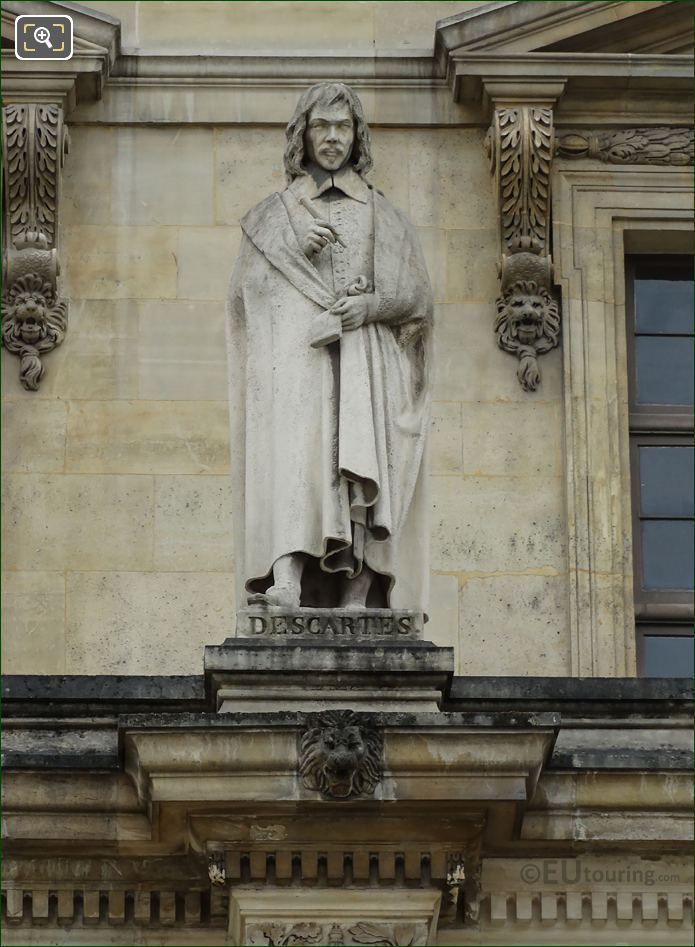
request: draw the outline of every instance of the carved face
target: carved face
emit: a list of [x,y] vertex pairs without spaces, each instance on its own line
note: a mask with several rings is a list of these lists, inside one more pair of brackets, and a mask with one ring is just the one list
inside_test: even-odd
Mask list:
[[318,104],[313,107],[308,118],[304,144],[307,157],[327,171],[336,171],[344,165],[350,156],[354,140],[354,121],[350,107],[345,103],[337,103],[324,106]]
[[43,297],[37,293],[27,292],[20,292],[14,300],[13,311],[14,320],[16,325],[16,334],[27,344],[34,344],[46,335],[47,327],[47,313]]
[[522,347],[532,348],[539,352],[546,352],[558,344],[560,321],[558,305],[545,287],[538,285],[534,280],[520,280],[512,284],[504,294],[497,299],[497,315],[495,327],[500,346],[507,351],[515,353]]
[[337,797],[345,797],[349,796],[353,788],[354,777],[365,754],[365,748],[359,728],[355,726],[349,726],[344,728],[331,727],[322,732],[320,751],[324,759],[323,770],[328,786],[330,795]]
[[381,776],[381,762],[383,747],[383,737],[376,728],[350,711],[329,711],[320,715],[315,725],[306,731],[302,737],[300,755],[300,773],[307,788],[317,790],[330,797],[340,799],[373,791]]
[[522,345],[532,345],[534,341],[542,336],[546,305],[545,301],[538,295],[533,295],[526,293],[514,293],[507,302],[509,317],[509,330],[512,337],[517,338]]
[[558,305],[546,287],[540,285],[534,280],[519,279],[515,282],[496,300],[497,314],[495,329],[499,346],[504,350],[518,356],[520,360],[517,375],[524,390],[532,391],[536,389],[540,380],[536,356],[549,351],[559,343],[560,317]]

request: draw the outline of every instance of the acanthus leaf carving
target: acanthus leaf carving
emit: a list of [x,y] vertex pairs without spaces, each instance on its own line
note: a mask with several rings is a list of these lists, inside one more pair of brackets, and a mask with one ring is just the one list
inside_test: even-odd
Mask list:
[[670,166],[688,166],[694,163],[694,132],[692,128],[660,127],[634,128],[597,132],[572,132],[559,139],[557,147],[558,156],[571,159],[594,158],[606,163],[623,164],[642,164]]
[[551,168],[554,145],[553,117],[552,108],[521,105],[496,109],[486,142],[499,203],[499,221],[501,252],[500,275],[502,284],[496,307],[495,331],[499,347],[519,358],[517,375],[525,391],[535,391],[541,380],[537,357],[558,345],[560,332],[559,308],[552,289],[552,264],[549,252],[549,233]]
[[25,245],[45,244],[48,249],[56,246],[59,174],[68,145],[68,134],[63,122],[62,109],[56,105],[34,104],[11,104],[3,108],[3,131],[6,174],[8,229],[12,243],[18,249]]
[[54,105],[25,103],[5,106],[3,110],[3,147],[5,162],[5,206],[7,242],[3,257],[3,283],[1,333],[2,345],[20,358],[20,382],[26,390],[37,390],[44,371],[42,357],[63,341],[67,327],[67,301],[61,299],[58,289],[59,268],[56,247],[61,169],[68,140],[61,107]]
[[507,253],[517,249],[531,249],[541,252],[546,251],[548,239],[548,204],[550,192],[550,172],[553,144],[552,110],[544,107],[524,107],[497,108],[489,134],[488,145],[499,192],[502,242]]

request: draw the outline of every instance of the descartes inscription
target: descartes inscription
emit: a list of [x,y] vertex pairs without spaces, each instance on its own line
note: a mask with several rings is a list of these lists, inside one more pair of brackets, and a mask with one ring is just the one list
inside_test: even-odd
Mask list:
[[252,606],[237,612],[237,635],[241,637],[288,638],[306,638],[346,640],[368,640],[373,639],[406,640],[421,639],[423,635],[423,614],[410,611],[335,609],[328,610],[304,608],[292,611],[276,607]]
[[424,609],[428,569],[424,455],[430,405],[430,345],[433,304],[429,281],[414,227],[365,177],[372,164],[369,132],[358,96],[341,83],[322,83],[305,91],[288,126],[284,162],[289,185],[250,210],[241,222],[243,240],[230,288],[228,314],[233,459],[236,493],[237,575],[241,586],[238,602],[275,608]]

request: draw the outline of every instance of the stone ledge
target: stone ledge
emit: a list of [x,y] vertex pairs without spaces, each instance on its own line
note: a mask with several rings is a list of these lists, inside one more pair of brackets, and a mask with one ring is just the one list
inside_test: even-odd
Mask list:
[[189,711],[207,709],[203,675],[179,676],[63,675],[6,675],[2,677],[3,714],[7,718],[83,718],[113,716],[140,711]]
[[89,722],[78,723],[31,720],[28,726],[19,720],[11,721],[6,720],[4,724],[2,755],[2,767],[7,770],[31,769],[42,770],[120,770],[120,759],[118,745],[118,729],[115,721],[108,722],[104,720],[95,725],[89,726]]
[[[214,713],[156,713],[127,715],[119,718],[118,724],[120,731],[201,730],[211,731],[222,730],[264,729],[280,731],[297,729],[304,726],[311,713],[287,710],[283,712],[269,711]],[[512,730],[557,729],[560,725],[560,715],[552,713],[483,713],[391,712],[367,711],[368,715],[374,725],[387,730],[391,729],[408,730],[412,729],[443,730],[462,728],[474,730]]]
[[[313,715],[289,713],[155,715],[120,720],[121,742],[125,768],[137,787],[141,802],[191,803],[195,802],[284,803],[324,803],[321,790],[307,783],[300,769],[303,736],[318,723]],[[558,716],[548,715],[488,717],[484,715],[375,713],[355,714],[355,725],[383,735],[383,774],[373,788],[358,791],[362,801],[392,801],[418,803],[426,799],[476,804],[483,800],[521,806],[531,798],[544,763],[552,750],[559,724]],[[357,798],[329,803],[348,806],[361,800]]]
[[651,718],[692,720],[693,693],[691,680],[684,678],[632,678],[508,677],[454,677],[443,710],[463,710],[474,707],[487,711],[530,709],[560,711],[565,721],[574,718],[608,719]]
[[590,749],[555,749],[548,767],[552,770],[574,769],[585,770],[645,770],[649,771],[662,770],[692,771],[694,759],[692,751],[670,748],[639,749],[626,747]]
[[[690,723],[692,719],[692,683],[684,678],[605,678],[454,676],[442,708],[446,712],[525,713],[533,711],[561,712],[564,721],[571,718],[610,719],[651,718]],[[5,718],[82,718],[158,712],[193,713],[211,708],[213,703],[205,696],[204,677],[200,674],[179,676],[101,675],[4,675],[2,679],[3,713]],[[252,642],[269,651],[274,648],[287,653],[287,643],[265,640]],[[331,641],[311,641],[316,653],[336,647]],[[431,643],[410,641],[409,648],[433,649]],[[349,647],[362,653],[371,645],[354,643]]]
[[238,638],[227,640],[224,645],[205,647],[206,684],[220,713],[228,712],[342,709],[396,711],[436,711],[449,685],[454,665],[454,653],[452,648],[440,648],[429,642],[418,641],[340,645],[293,639],[289,642],[263,641]]

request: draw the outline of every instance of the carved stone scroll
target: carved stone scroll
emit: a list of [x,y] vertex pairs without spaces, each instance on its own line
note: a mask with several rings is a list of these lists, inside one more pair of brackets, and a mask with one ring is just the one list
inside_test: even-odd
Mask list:
[[694,130],[689,128],[650,127],[625,129],[594,133],[576,132],[563,136],[558,142],[556,155],[566,158],[594,158],[606,163],[621,164],[639,164],[681,166],[694,165]]
[[3,259],[2,344],[20,358],[20,381],[26,390],[37,390],[44,371],[41,357],[63,342],[67,325],[67,302],[60,298],[58,283],[59,267],[56,249],[61,171],[68,144],[67,130],[64,125],[62,109],[56,105],[22,103],[5,106],[2,110],[5,196],[5,231],[7,238]]
[[549,252],[550,173],[554,146],[552,109],[539,106],[515,106],[496,109],[486,142],[499,203],[501,258],[499,267],[501,293],[496,302],[497,313],[495,331],[499,347],[519,358],[517,375],[524,390],[535,391],[541,379],[537,358],[558,344],[560,327],[558,306],[552,292],[552,264]]
[[305,788],[321,792],[325,798],[344,799],[361,795],[372,795],[382,776],[383,762],[383,735],[373,724],[371,720],[349,711],[337,710],[314,715],[309,718],[307,728],[301,736],[299,759],[299,772]]

